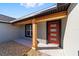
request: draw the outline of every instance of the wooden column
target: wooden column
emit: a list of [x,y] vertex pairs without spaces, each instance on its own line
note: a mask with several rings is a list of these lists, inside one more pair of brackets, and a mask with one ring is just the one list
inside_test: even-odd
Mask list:
[[33,19],[32,22],[32,49],[36,49],[35,50],[37,49],[37,24],[35,23],[35,19]]

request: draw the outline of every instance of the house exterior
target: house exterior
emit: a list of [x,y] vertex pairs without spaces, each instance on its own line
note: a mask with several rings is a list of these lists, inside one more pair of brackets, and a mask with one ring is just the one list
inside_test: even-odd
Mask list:
[[32,40],[32,49],[36,49],[35,50],[38,48],[38,44],[41,43],[47,44],[47,45],[49,44],[56,45],[51,47],[57,47],[62,49],[63,50],[63,54],[66,56],[67,55],[71,55],[75,56],[78,55],[79,48],[78,45],[79,45],[78,40],[79,42],[78,37],[79,39],[78,35],[75,34],[79,33],[78,21],[77,19],[79,18],[78,16],[79,8],[79,4],[73,3],[69,4],[71,3],[60,3],[58,4],[57,5],[57,6],[46,9],[32,14],[28,15],[25,16],[16,20],[15,18],[15,20],[11,20],[7,22],[1,21],[0,22],[1,25],[0,26],[1,30],[0,28],[0,42],[8,41],[11,40],[20,39],[20,38],[28,40]]
[[16,39],[18,39],[19,34],[18,36],[19,31],[18,33],[18,27],[16,27],[10,24],[9,22],[15,19],[16,18],[8,17],[10,16],[1,15],[0,13],[0,43],[11,40]]

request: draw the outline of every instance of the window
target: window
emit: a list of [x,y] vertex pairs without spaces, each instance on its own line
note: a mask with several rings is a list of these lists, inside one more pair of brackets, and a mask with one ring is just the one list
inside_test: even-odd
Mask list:
[[25,36],[28,37],[32,37],[32,25],[30,24],[26,25],[25,26]]

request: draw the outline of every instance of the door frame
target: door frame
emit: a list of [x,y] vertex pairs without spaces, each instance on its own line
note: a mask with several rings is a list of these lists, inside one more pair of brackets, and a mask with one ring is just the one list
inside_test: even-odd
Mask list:
[[59,33],[59,47],[61,47],[61,19],[57,20],[49,21],[46,22],[46,43],[48,44],[49,43],[48,40],[48,24],[49,22],[53,22],[58,21],[60,26],[58,27],[60,28]]

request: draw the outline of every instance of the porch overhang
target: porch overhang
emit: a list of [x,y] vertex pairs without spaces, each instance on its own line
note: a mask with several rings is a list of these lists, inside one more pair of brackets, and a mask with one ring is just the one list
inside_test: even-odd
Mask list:
[[[28,15],[27,16],[29,16],[29,17],[25,17],[25,18],[20,19],[19,21],[17,20],[17,21],[14,21],[12,22],[13,25],[22,26],[22,25],[26,25],[26,24],[32,24],[32,49],[35,49],[36,51],[37,47],[38,47],[38,44],[37,44],[37,34],[39,33],[37,32],[37,24],[41,22],[47,22],[47,21],[59,20],[59,19],[62,19],[68,16],[67,15],[68,15],[67,10],[69,6],[69,4],[63,4],[61,5],[59,4],[59,6],[42,11],[38,13],[35,13],[33,15],[30,15],[30,16]],[[31,16],[31,17],[30,17]]]
[[36,50],[38,46],[37,41],[37,23],[42,22],[50,21],[57,20],[67,17],[67,11],[63,11],[61,12],[55,13],[43,16],[34,18],[32,18],[21,21],[13,23],[15,25],[21,26],[22,25],[28,24],[32,24],[32,49]]
[[36,19],[36,23],[49,21],[54,20],[62,19],[63,18],[67,17],[67,11],[64,11],[60,12],[48,15],[37,18]]
[[67,11],[64,11],[60,12],[52,14],[39,17],[27,19],[22,21],[19,21],[12,24],[17,25],[23,25],[28,24],[32,24],[32,21],[35,20],[35,23],[44,22],[48,21],[61,19],[67,17]]

